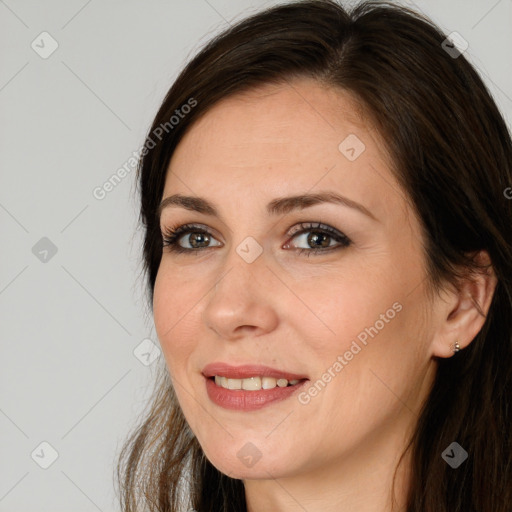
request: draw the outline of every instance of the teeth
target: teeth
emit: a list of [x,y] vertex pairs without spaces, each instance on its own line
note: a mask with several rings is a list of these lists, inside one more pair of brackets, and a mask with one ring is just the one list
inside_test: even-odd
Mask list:
[[244,379],[234,379],[221,376],[215,376],[215,384],[226,389],[236,390],[240,389],[254,391],[252,390],[271,389],[277,387],[286,387],[289,385],[294,385],[298,383],[298,379],[288,381],[287,379],[277,379],[270,377],[261,377],[257,376]]
[[269,377],[263,377],[262,380],[262,389],[271,389],[276,387],[277,381],[275,378]]
[[242,387],[242,381],[239,379],[229,379],[228,377],[227,382],[227,388],[230,389],[241,389]]
[[245,390],[258,390],[262,389],[262,379],[259,377],[252,377],[246,379],[240,380],[241,384],[241,388]]

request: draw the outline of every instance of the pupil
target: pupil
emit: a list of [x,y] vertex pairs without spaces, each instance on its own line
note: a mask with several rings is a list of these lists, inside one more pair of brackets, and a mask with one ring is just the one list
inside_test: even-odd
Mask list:
[[196,234],[191,234],[189,240],[192,247],[197,247],[199,246],[195,244],[198,243],[200,244],[208,241],[208,236],[204,233],[194,233]]
[[[329,246],[328,240],[329,236],[324,233],[315,233],[317,234],[313,234],[309,235],[308,239],[308,243],[312,243],[318,247],[325,247]],[[320,244],[317,244],[318,241],[320,237],[324,237]]]

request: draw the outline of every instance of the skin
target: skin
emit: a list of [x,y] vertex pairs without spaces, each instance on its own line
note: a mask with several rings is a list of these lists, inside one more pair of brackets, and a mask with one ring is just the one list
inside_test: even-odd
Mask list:
[[[422,232],[417,217],[393,175],[383,140],[347,93],[307,79],[281,85],[268,85],[222,100],[195,123],[177,147],[168,170],[163,198],[178,193],[206,198],[218,208],[221,219],[178,207],[164,208],[161,217],[161,230],[187,223],[201,224],[211,235],[209,249],[179,255],[164,248],[154,292],[154,317],[156,330],[182,411],[208,458],[221,472],[244,481],[249,511],[344,511],[377,512],[397,510],[404,505],[410,459],[406,456],[398,472],[395,488],[396,509],[391,506],[392,475],[436,374],[436,357],[451,357],[456,339],[463,350],[480,330],[485,320],[476,310],[472,296],[486,313],[497,281],[491,273],[466,284],[458,291],[448,286],[431,300],[428,294]],[[364,329],[374,325],[396,302],[403,306],[354,356],[306,405],[294,397],[249,413],[223,409],[209,400],[201,372],[205,365],[218,360],[232,364],[256,363],[307,375],[313,384],[344,354]],[[265,204],[278,197],[318,191],[335,191],[370,209],[376,220],[348,206],[325,203],[275,216],[267,214]],[[315,245],[307,242],[309,232],[289,237],[290,229],[302,222],[319,222],[340,231],[352,241],[350,246],[307,256]],[[352,162],[337,147],[351,133],[365,144],[365,150]],[[247,263],[235,250],[250,235],[264,251],[253,263]],[[236,453],[250,441],[262,456],[252,467],[247,467]],[[190,232],[180,239],[181,246],[191,248]],[[339,245],[335,239],[327,238],[327,246]]]

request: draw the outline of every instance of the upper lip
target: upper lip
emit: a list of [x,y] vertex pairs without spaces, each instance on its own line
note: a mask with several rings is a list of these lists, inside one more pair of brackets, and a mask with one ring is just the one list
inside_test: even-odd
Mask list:
[[278,379],[283,378],[289,380],[297,380],[308,379],[305,375],[296,374],[262,365],[249,364],[234,366],[221,362],[217,362],[206,365],[203,369],[202,374],[207,378],[214,376],[223,376],[229,378],[243,379],[256,376],[267,377],[272,377]]

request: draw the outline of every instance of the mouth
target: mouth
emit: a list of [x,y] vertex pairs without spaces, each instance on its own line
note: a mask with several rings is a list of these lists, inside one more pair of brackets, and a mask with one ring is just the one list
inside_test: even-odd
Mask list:
[[[248,389],[252,389],[258,384],[262,385],[264,389],[268,389],[264,386],[277,387],[275,386],[284,387],[290,383],[293,385],[302,380],[307,380],[307,376],[273,368],[267,366],[250,364],[235,366],[230,365],[226,363],[219,362],[209,364],[205,366],[202,372],[203,376],[207,378],[214,378],[217,385],[223,385],[227,383],[226,381],[235,381],[232,385],[238,385],[237,381],[241,381],[241,385],[247,385]],[[246,389],[237,387],[227,389]]]
[[206,390],[209,397],[216,404],[226,409],[249,410],[259,409],[265,405],[282,401],[290,397],[309,380],[306,376],[259,365],[230,366],[224,363],[215,363],[207,365],[203,370],[202,374],[206,382]]
[[234,390],[256,391],[263,390],[273,389],[277,387],[281,388],[295,386],[309,379],[294,379],[290,380],[283,378],[277,379],[273,377],[263,376],[254,376],[242,379],[235,378],[231,378],[224,376],[215,375],[207,378],[215,383],[216,385],[225,389]]

